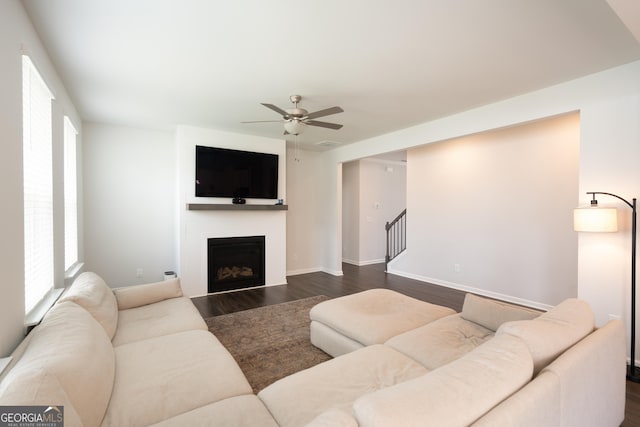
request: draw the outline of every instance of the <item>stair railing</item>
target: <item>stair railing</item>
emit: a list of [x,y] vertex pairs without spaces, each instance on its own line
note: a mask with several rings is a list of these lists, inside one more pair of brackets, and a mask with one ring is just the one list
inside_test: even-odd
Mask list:
[[386,232],[386,245],[385,268],[385,272],[387,271],[388,263],[396,257],[406,249],[406,208],[391,222],[387,222],[385,226]]

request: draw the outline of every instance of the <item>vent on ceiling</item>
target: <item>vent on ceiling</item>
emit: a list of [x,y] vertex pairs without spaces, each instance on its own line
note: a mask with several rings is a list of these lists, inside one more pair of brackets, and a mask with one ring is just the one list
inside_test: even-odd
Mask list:
[[339,145],[340,145],[340,143],[335,141],[323,140],[324,141],[317,142],[316,145],[329,148],[331,147],[335,147]]

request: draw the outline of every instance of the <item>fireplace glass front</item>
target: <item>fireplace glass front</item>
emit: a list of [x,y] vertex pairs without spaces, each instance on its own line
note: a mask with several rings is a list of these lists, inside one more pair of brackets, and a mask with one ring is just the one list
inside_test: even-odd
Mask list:
[[261,286],[265,286],[265,236],[253,236],[249,237],[208,238],[208,289],[209,293]]

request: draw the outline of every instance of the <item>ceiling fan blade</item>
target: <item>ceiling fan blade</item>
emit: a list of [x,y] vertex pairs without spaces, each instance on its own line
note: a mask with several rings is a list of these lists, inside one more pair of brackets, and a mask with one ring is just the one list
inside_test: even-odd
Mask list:
[[325,122],[312,120],[307,120],[303,123],[306,123],[307,125],[320,127],[333,129],[337,130],[343,127],[343,125],[339,124]]
[[286,118],[290,117],[289,116],[289,114],[284,110],[272,104],[262,103],[260,104],[276,112]]
[[317,112],[310,113],[306,116],[308,119],[312,119],[322,117],[329,115],[340,113],[345,111],[340,107],[337,106],[329,108],[323,110],[315,111]]
[[260,121],[243,121],[239,123],[269,123],[273,122],[276,123],[280,123],[284,121],[282,120],[264,120]]

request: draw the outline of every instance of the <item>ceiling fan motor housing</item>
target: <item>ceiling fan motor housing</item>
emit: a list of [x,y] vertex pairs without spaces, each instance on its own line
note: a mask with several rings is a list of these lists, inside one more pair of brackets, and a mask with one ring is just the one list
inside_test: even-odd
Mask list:
[[286,110],[288,114],[291,118],[301,118],[307,115],[308,111],[304,109],[300,108],[293,108],[295,109],[290,109]]

